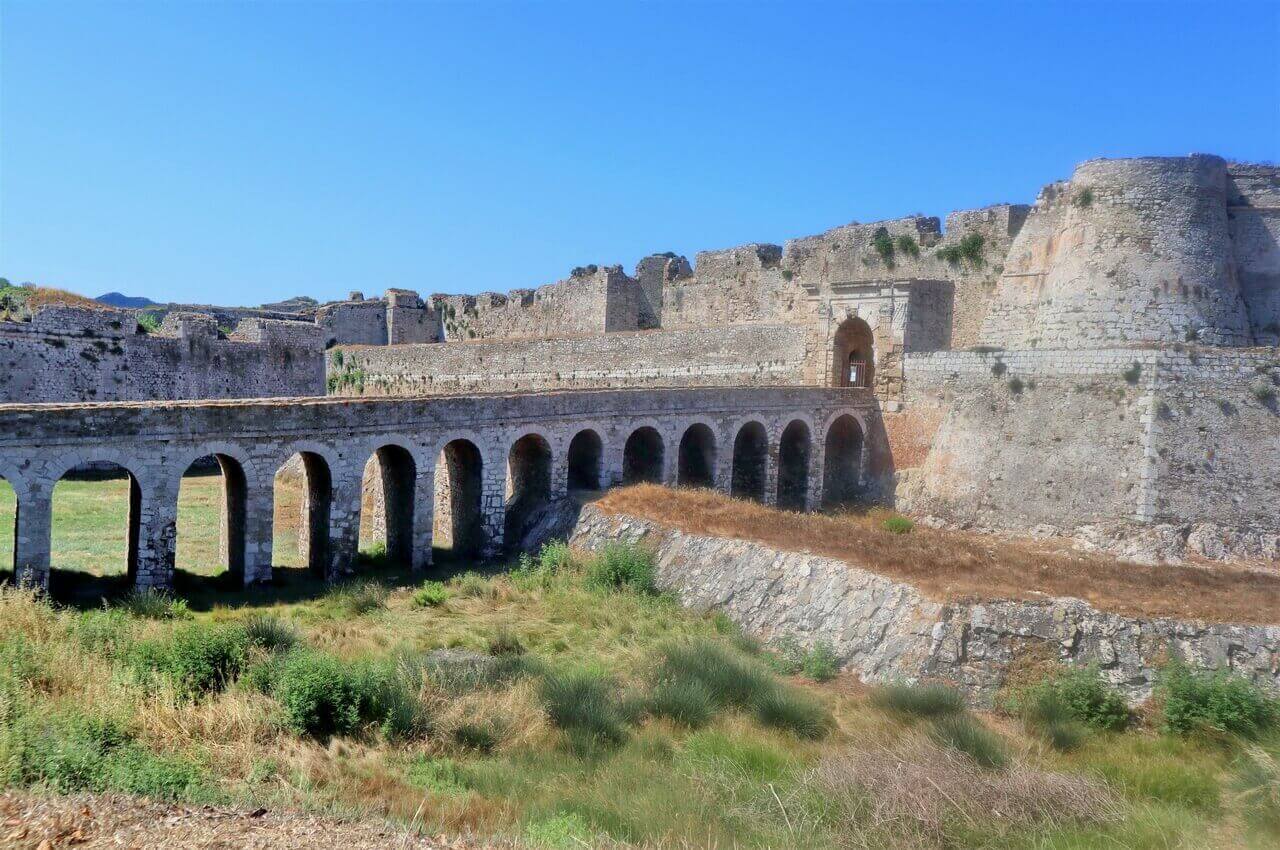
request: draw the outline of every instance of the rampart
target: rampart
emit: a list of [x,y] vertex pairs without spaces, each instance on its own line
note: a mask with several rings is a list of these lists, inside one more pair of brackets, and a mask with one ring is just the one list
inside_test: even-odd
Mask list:
[[554,339],[490,339],[427,345],[383,347],[346,347],[328,359],[329,384],[334,393],[378,395],[453,394],[628,387],[646,387],[799,385],[806,383],[807,337],[805,329],[783,325],[744,325],[731,327],[606,334]]
[[29,322],[0,322],[0,401],[53,402],[291,396],[323,393],[324,383],[324,354],[318,330],[309,323],[245,319],[232,334],[224,336],[210,315],[170,312],[157,333],[143,333],[133,312],[90,308],[50,307],[37,311]]

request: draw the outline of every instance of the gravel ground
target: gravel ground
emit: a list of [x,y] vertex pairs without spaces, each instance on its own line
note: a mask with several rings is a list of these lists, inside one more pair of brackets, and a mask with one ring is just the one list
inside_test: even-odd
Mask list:
[[405,830],[379,821],[344,821],[296,812],[252,811],[207,807],[190,807],[119,795],[42,796],[22,793],[0,793],[0,847],[28,850],[53,850],[57,848],[239,848],[250,850],[275,850],[279,848],[305,848],[317,850],[371,850],[385,848],[400,850],[495,850],[514,846],[454,837],[423,837],[406,834]]

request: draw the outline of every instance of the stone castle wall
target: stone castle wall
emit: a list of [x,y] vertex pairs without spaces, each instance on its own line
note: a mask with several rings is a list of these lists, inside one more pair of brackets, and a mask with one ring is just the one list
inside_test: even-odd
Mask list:
[[781,325],[746,325],[733,327],[604,334],[558,339],[484,339],[444,344],[342,348],[341,365],[329,358],[329,378],[337,393],[361,392],[372,395],[453,394],[620,387],[662,387],[751,385],[800,385],[806,383],[807,336],[803,328]]
[[[1195,342],[1225,346],[1254,345],[1254,327],[1273,323],[1276,255],[1265,243],[1275,235],[1274,224],[1254,213],[1238,214],[1234,242],[1228,206],[1228,165],[1219,157],[1198,155],[1189,157],[1089,161],[1079,166],[1069,181],[1046,186],[1010,251],[994,304],[983,327],[981,343],[1013,348],[1107,347],[1117,344]],[[1256,318],[1242,291],[1241,269],[1245,270]]]
[[0,322],[0,402],[57,402],[256,397],[321,395],[324,391],[323,347],[318,328],[308,323],[246,318],[231,335],[223,339],[212,316],[169,312],[158,334],[140,334],[135,314],[125,311],[50,306],[35,313],[30,322]]

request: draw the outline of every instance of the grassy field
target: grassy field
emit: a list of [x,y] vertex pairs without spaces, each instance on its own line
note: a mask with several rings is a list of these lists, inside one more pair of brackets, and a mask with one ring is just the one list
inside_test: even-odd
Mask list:
[[1084,848],[1265,847],[1280,839],[1280,743],[1267,726],[1251,734],[1162,732],[1160,711],[1139,715],[1123,732],[1091,728],[1072,720],[1051,735],[1020,713],[975,715],[957,707],[949,695],[918,689],[871,690],[832,673],[821,651],[763,650],[719,617],[695,615],[647,588],[645,553],[626,549],[584,564],[555,549],[511,574],[456,576],[439,583],[378,571],[372,581],[330,589],[291,579],[281,587],[225,592],[181,606],[150,598],[85,612],[56,607],[10,590],[0,600],[0,781],[54,791],[117,789],[163,797],[388,818],[408,829],[514,837],[548,849],[588,846],[865,848],[880,847]]
[[[1263,848],[1280,843],[1280,738],[1276,706],[1239,682],[1194,681],[1130,717],[1089,673],[1004,694],[999,713],[968,712],[946,691],[924,688],[871,689],[834,672],[822,648],[760,647],[721,617],[691,613],[652,589],[652,560],[641,550],[620,548],[586,562],[555,546],[512,570],[417,576],[371,562],[362,581],[328,589],[300,570],[281,570],[274,586],[249,590],[197,586],[185,603],[150,596],[76,610],[3,589],[0,598],[0,784],[52,792],[117,790],[165,798],[390,819],[406,830],[502,836],[536,847],[894,848]],[[59,515],[57,545],[63,562],[101,570],[103,552],[124,545],[124,482],[60,484]],[[216,570],[218,477],[184,482],[179,535],[179,563],[194,576]],[[731,508],[702,500],[681,510],[685,523],[731,524]],[[605,497],[642,513],[666,511],[636,489]],[[912,532],[884,537],[913,553],[932,538]],[[816,521],[861,525],[858,534],[876,536],[879,516]],[[297,514],[297,501],[282,493],[280,527]],[[798,520],[769,511],[767,529]],[[708,496],[660,492],[663,502]],[[277,538],[277,553],[293,553],[291,541]]]

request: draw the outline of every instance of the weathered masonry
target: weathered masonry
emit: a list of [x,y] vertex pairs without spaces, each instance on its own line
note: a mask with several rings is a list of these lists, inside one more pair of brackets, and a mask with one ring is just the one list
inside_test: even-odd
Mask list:
[[199,459],[213,457],[222,469],[224,485],[222,540],[225,563],[248,584],[272,576],[273,474],[298,454],[305,479],[303,545],[311,568],[332,578],[356,562],[364,470],[372,458],[379,467],[388,551],[418,567],[431,563],[433,543],[484,557],[500,552],[509,515],[577,489],[594,490],[625,482],[690,483],[798,509],[851,495],[867,477],[866,466],[883,438],[870,390],[855,388],[744,388],[627,390],[433,398],[309,399],[0,406],[0,474],[18,494],[14,568],[19,583],[48,586],[53,486],[70,471],[89,463],[118,465],[130,478],[128,569],[138,587],[168,587],[174,572],[178,491],[182,475]]

